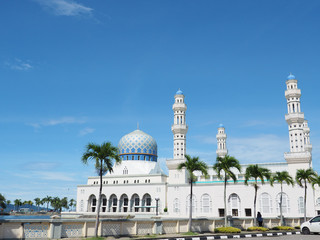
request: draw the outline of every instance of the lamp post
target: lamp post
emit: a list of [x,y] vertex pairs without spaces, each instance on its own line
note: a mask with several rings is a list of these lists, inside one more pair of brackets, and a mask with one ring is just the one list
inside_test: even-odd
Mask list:
[[158,197],[155,198],[156,204],[156,216],[158,216],[158,201],[161,199]]

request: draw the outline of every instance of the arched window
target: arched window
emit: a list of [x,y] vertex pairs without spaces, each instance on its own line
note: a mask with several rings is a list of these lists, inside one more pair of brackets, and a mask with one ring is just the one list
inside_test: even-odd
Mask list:
[[95,212],[96,210],[97,203],[97,199],[96,199],[95,195],[91,194],[93,195],[90,195],[88,202],[89,203],[88,206],[88,212]]
[[109,199],[109,211],[112,212],[117,212],[117,208],[118,202],[117,196],[114,194],[112,194]]
[[302,196],[298,198],[298,207],[299,213],[304,213],[304,196],[303,198]]
[[272,201],[271,196],[267,193],[262,193],[260,196],[260,212],[263,213],[272,213]]
[[175,198],[173,204],[173,212],[178,213],[180,212],[179,199],[177,198]]
[[124,194],[120,197],[119,206],[120,204],[119,209],[119,211],[122,212],[128,212],[128,204],[129,206],[128,196],[125,194]]
[[[282,212],[283,214],[291,212],[290,211],[290,207],[288,195],[286,193],[282,192]],[[278,215],[280,212],[280,201],[281,193],[279,193],[276,198],[276,202],[277,206],[276,205]]]
[[240,199],[238,195],[234,193],[230,195],[228,201],[228,215],[237,216],[241,215],[240,214],[241,207],[240,204]]
[[[192,212],[195,213],[197,212],[197,204],[195,195],[193,195],[192,198]],[[190,195],[188,195],[186,199],[186,207],[187,205],[186,210],[187,215],[189,213],[190,205]]]
[[316,202],[316,206],[319,207],[320,207],[320,197],[318,198],[317,198]]
[[204,213],[208,213],[212,212],[212,204],[211,197],[207,194],[203,194],[201,197],[201,212]]
[[134,194],[131,198],[131,211],[135,212],[139,212],[140,210],[140,198],[138,194]]
[[105,195],[103,193],[102,195],[101,198],[102,196],[101,208],[102,212],[106,212],[107,208],[107,199]]

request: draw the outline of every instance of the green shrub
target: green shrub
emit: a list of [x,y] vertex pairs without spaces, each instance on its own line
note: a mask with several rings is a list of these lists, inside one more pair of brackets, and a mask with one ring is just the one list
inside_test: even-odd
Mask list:
[[272,230],[294,230],[294,228],[289,226],[275,226],[277,227],[273,227]]
[[218,227],[220,228],[215,228],[214,231],[216,233],[240,233],[241,231],[240,229],[233,227]]
[[263,231],[264,232],[270,230],[268,228],[262,227],[250,227],[246,230],[249,231]]

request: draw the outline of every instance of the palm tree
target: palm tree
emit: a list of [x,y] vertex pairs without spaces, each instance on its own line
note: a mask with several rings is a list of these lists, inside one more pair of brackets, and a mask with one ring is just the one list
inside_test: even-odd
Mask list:
[[286,170],[281,172],[277,172],[271,177],[270,182],[270,183],[272,187],[275,181],[279,182],[281,187],[280,197],[280,201],[279,205],[280,211],[280,225],[284,224],[283,223],[282,203],[283,186],[283,182],[284,182],[288,185],[292,185],[293,187],[294,183],[293,179]]
[[68,201],[67,197],[63,197],[61,200],[61,208],[60,213],[62,209],[63,208],[68,209],[69,208]]
[[257,192],[259,187],[258,184],[258,179],[260,179],[262,185],[263,184],[264,184],[265,179],[269,180],[270,178],[270,170],[266,168],[260,167],[256,164],[257,165],[250,165],[246,168],[245,177],[245,184],[248,185],[248,182],[251,177],[252,179],[253,177],[254,181],[252,184],[255,190],[254,203],[254,225],[256,225],[256,206]]
[[100,145],[90,143],[86,146],[86,150],[82,157],[82,163],[87,164],[89,159],[95,161],[95,168],[97,172],[100,177],[100,183],[98,203],[97,214],[96,218],[95,231],[95,236],[96,238],[98,233],[99,217],[101,204],[102,186],[102,177],[107,171],[112,172],[113,170],[113,161],[114,159],[116,163],[118,163],[122,162],[118,154],[118,148],[114,146],[109,142],[105,142]]
[[[233,157],[228,155],[224,156],[226,157],[219,157],[219,155],[216,159],[216,162],[213,167],[213,168],[217,173],[219,178],[224,180],[224,207],[225,211],[224,214],[225,222],[225,226],[227,226],[227,214],[226,192],[227,180],[231,178],[235,183],[237,181],[237,177],[231,169],[234,168],[241,172],[241,167],[239,161]],[[223,175],[222,177],[221,175],[221,171]]]
[[317,174],[317,175],[313,178],[312,183],[313,188],[316,184],[317,185],[320,187],[320,175]]
[[0,194],[0,207],[4,209],[5,209],[7,205],[6,202],[7,202],[4,195]]
[[70,199],[69,202],[69,206],[71,207],[71,211],[73,211],[73,206],[75,206],[75,202],[77,202],[73,199]]
[[[307,182],[312,183],[314,179],[317,175],[316,172],[314,172],[312,168],[308,168],[310,169],[298,169],[296,173],[296,181],[299,186],[304,187],[305,190],[304,203],[304,221],[306,221],[306,207],[307,189]],[[304,183],[304,186],[303,185]]]
[[51,199],[51,205],[54,209],[55,212],[61,212],[62,205],[61,200],[59,197],[55,197]]
[[29,204],[29,208],[30,212],[33,211],[32,207],[33,203],[30,199],[29,201],[27,201],[28,206]]
[[189,174],[190,192],[190,203],[189,201],[190,206],[189,210],[189,214],[188,231],[191,232],[192,220],[192,206],[193,186],[194,181],[195,183],[196,178],[193,173],[195,171],[201,171],[203,175],[207,176],[207,171],[208,167],[205,163],[199,160],[199,157],[192,157],[188,155],[185,155],[186,159],[186,161],[182,163],[179,164],[177,169],[181,171],[184,167],[186,169]]
[[52,197],[47,195],[46,197],[41,200],[43,204],[46,203],[47,205],[47,210],[46,211],[48,212],[49,203],[51,203],[52,199]]
[[[31,208],[33,204],[34,203],[30,200],[26,201],[24,201],[23,204],[24,205],[29,205],[29,210],[31,213]],[[23,206],[25,207],[27,206]]]
[[38,208],[38,213],[40,210],[39,211],[40,206],[41,202],[42,202],[40,198],[35,198],[34,200],[36,205]]
[[14,204],[17,208],[16,211],[19,211],[20,206],[22,206],[22,202],[21,199],[16,199],[14,200]]

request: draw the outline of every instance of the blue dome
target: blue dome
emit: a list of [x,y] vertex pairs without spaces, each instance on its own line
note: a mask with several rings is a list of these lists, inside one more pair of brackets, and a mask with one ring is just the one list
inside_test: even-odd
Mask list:
[[223,124],[219,124],[219,128],[223,128],[222,127],[224,128],[224,125]]
[[291,74],[287,77],[287,81],[288,80],[296,79],[294,75],[290,73]]
[[176,93],[176,95],[183,95],[183,92],[179,89]]
[[122,137],[119,142],[118,146],[119,150],[119,154],[122,160],[130,160],[153,161],[157,162],[157,144],[154,138],[140,130],[136,130]]

